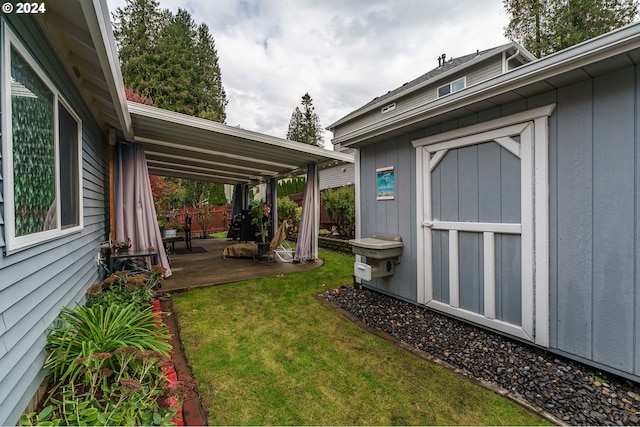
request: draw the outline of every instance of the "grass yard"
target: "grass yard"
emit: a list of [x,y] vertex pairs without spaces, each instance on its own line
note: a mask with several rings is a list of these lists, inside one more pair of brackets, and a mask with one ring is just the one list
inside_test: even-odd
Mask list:
[[228,234],[228,231],[220,231],[222,232],[211,233],[207,236],[214,238],[226,238]]
[[508,400],[398,348],[364,331],[313,297],[325,290],[351,284],[352,257],[321,252],[325,265],[311,271],[190,291],[173,296],[184,347],[195,377],[200,381],[200,392],[210,425],[536,425],[548,423]]

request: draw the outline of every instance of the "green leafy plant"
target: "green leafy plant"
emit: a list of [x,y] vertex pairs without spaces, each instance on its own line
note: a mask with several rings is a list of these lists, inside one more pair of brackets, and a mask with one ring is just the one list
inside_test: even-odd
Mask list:
[[[166,327],[157,322],[150,305],[142,309],[139,304],[134,302],[126,305],[115,304],[106,306],[101,304],[90,306],[77,306],[73,309],[63,308],[56,322],[57,326],[50,329],[47,338],[47,348],[50,352],[44,367],[50,369],[49,374],[54,383],[73,382],[85,368],[75,360],[92,356],[97,353],[110,353],[121,347],[132,346],[142,351],[153,350],[167,357],[171,347],[166,341],[170,336]],[[113,370],[117,366],[108,366]]]
[[171,219],[165,223],[165,229],[172,229],[181,230],[182,228],[181,224],[174,219]]
[[156,287],[166,271],[163,267],[153,265],[150,276],[142,273],[133,275],[126,271],[118,271],[108,277],[102,282],[96,284],[90,287],[87,292],[87,306],[91,306],[100,304],[105,305],[119,304],[120,305],[126,305],[130,303],[137,303],[142,309],[151,303],[153,296],[153,289]]
[[[176,413],[176,409],[163,403],[163,397],[171,396],[179,401],[191,395],[196,385],[193,380],[174,383],[169,390],[166,386],[166,379],[161,373],[161,368],[166,359],[162,354],[152,351],[141,351],[133,346],[119,348],[112,353],[95,353],[91,356],[78,359],[74,362],[82,367],[86,374],[81,381],[67,383],[58,391],[47,399],[45,408],[39,413],[24,414],[21,418],[22,425],[173,425],[172,420]],[[109,366],[117,366],[117,370],[112,370]]]
[[354,186],[344,186],[339,188],[326,190],[321,195],[321,202],[328,214],[332,223],[336,228],[339,234],[345,236],[353,236],[355,233],[355,190]]
[[293,201],[288,197],[282,197],[277,199],[277,206],[278,220],[280,224],[282,221],[286,220],[292,225],[294,230],[297,230],[299,225],[300,219],[301,208]]
[[255,225],[257,230],[255,235],[260,237],[260,241],[263,243],[266,243],[266,239],[269,231],[270,220],[264,218],[264,204],[261,200],[257,203],[252,205],[251,213],[252,217],[251,224]]

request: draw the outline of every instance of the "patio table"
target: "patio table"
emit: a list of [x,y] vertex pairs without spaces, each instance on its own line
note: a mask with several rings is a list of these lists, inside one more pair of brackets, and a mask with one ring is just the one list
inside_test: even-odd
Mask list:
[[[128,251],[110,254],[109,259],[109,270],[113,273],[113,264],[117,261],[131,261],[137,259],[143,259],[149,257],[153,260],[151,265],[157,265],[158,261],[158,254],[156,250],[143,250],[139,251]],[[150,268],[147,269],[150,271]]]

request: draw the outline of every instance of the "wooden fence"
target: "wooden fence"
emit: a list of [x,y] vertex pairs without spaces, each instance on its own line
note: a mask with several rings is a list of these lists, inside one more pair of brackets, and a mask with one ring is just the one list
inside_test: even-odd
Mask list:
[[200,237],[207,234],[228,230],[232,212],[232,204],[228,204],[217,206],[210,206],[199,208],[184,208],[179,210],[175,217],[176,221],[185,227],[187,215],[191,215],[192,219],[191,228],[192,237]]

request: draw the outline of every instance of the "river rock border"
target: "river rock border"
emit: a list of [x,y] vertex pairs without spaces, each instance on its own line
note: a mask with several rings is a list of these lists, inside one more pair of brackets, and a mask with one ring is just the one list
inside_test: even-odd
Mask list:
[[640,386],[636,383],[559,356],[543,350],[440,314],[428,309],[365,288],[341,287],[323,293],[319,296],[366,330],[420,357],[449,368],[510,399],[556,424],[585,425],[637,425],[640,421]]

